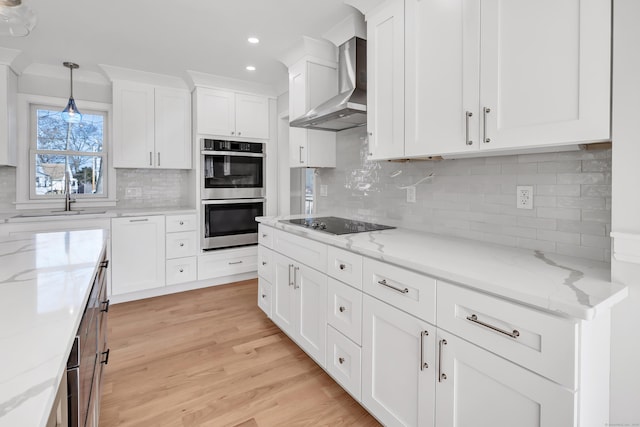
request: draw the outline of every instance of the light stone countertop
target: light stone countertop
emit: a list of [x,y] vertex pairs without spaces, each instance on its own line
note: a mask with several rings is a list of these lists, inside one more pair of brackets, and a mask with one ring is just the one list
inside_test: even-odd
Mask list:
[[35,234],[27,236],[0,238],[0,427],[28,426],[33,427],[45,426],[54,401],[58,386],[65,370],[68,357],[90,293],[93,277],[106,244],[108,232],[104,230],[77,231]]
[[0,224],[5,223],[16,223],[35,222],[44,220],[51,221],[61,221],[104,218],[109,218],[135,216],[164,215],[191,214],[196,214],[196,207],[160,207],[156,208],[87,208],[80,211],[81,213],[73,215],[67,215],[63,213],[59,215],[31,216],[22,216],[41,213],[50,212],[52,210],[32,210],[5,212],[0,213]]
[[389,230],[349,234],[338,236],[283,222],[281,220],[304,217],[304,216],[257,217],[257,221],[269,226],[419,272],[440,279],[499,296],[563,316],[587,320],[593,319],[600,310],[606,310],[627,296],[627,286],[610,282],[610,265],[606,263],[561,255],[517,248],[400,228]]

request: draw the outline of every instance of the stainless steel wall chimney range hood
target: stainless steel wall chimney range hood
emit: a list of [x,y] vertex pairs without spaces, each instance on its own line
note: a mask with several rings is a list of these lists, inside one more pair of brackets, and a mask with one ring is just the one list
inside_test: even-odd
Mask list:
[[339,84],[339,94],[311,110],[304,115],[292,121],[289,126],[303,128],[338,132],[343,130],[366,125],[366,87],[367,83],[366,56],[366,40],[355,37],[342,44],[339,48],[338,72]]

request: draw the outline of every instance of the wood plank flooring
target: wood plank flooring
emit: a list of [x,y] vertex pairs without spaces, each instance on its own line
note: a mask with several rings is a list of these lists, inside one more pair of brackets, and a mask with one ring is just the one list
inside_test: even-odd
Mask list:
[[134,426],[379,426],[377,422],[312,360],[272,323],[257,306],[257,280],[236,283],[115,305],[109,310],[109,336],[111,353],[104,377],[100,423],[101,427]]

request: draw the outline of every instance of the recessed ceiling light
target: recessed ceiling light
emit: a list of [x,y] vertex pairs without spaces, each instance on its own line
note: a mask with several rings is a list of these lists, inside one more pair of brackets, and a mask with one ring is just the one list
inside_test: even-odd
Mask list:
[[246,70],[251,71],[255,71],[256,69],[256,67],[251,65],[247,66],[246,65]]
[[249,43],[254,44],[258,44],[260,40],[256,37],[249,37],[248,40]]

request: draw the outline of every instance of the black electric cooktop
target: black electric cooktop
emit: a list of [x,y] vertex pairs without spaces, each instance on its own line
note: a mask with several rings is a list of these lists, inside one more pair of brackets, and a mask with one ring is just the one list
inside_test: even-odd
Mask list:
[[283,222],[301,226],[337,235],[374,231],[389,229],[394,229],[395,227],[361,221],[329,216],[330,217],[308,217],[299,219],[281,220]]

